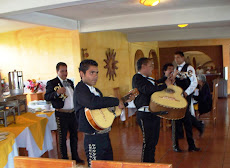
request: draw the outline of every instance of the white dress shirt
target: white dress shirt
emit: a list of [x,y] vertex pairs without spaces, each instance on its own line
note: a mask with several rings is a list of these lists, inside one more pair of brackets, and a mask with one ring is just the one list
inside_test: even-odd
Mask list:
[[[66,90],[65,94],[68,96],[65,100],[64,103],[64,105],[62,109],[67,109],[65,110],[69,109],[73,109],[74,108],[73,99],[73,94],[74,92],[71,86],[64,87]],[[58,77],[62,84],[63,86],[63,81],[58,75]]]
[[100,95],[93,86],[87,85],[86,83],[86,85],[89,89],[91,93],[92,93],[96,96],[99,96],[100,98]]
[[[187,94],[188,95],[189,95],[194,92],[196,88],[198,83],[197,81],[196,74],[194,69],[190,64],[187,69],[187,72],[190,71],[192,72],[192,74],[189,78],[191,82],[189,86],[185,91]],[[178,65],[178,71],[180,72],[185,64],[187,63],[183,62],[182,64]]]

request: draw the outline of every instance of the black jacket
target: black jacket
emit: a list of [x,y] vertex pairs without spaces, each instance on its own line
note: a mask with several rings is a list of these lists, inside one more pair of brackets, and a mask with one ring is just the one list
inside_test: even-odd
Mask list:
[[138,74],[138,73],[134,75],[132,81],[132,86],[133,88],[137,88],[139,92],[139,95],[135,98],[134,103],[137,109],[138,109],[143,106],[149,106],[151,96],[154,92],[163,90],[163,89],[167,88],[166,84],[158,85],[154,85],[144,77],[140,74]]
[[[64,104],[64,100],[63,102],[61,97],[60,99],[57,95],[57,93],[54,89],[54,87],[58,86],[59,82],[62,87],[64,86],[62,84],[58,77],[55,78],[47,82],[46,91],[45,96],[44,97],[46,101],[51,101],[52,105],[55,109],[59,109],[63,108]],[[68,79],[67,80],[71,85],[72,89],[74,89],[74,86],[72,81]]]
[[77,116],[79,116],[79,122],[78,120],[79,126],[79,131],[92,134],[93,133],[97,131],[88,123],[88,122],[86,118],[84,109],[85,107],[91,109],[99,109],[109,107],[117,106],[119,105],[119,101],[117,98],[107,97],[103,97],[102,93],[96,87],[97,92],[99,92],[101,96],[102,97],[96,96],[90,92],[89,88],[81,81],[76,85],[76,86],[74,90],[74,106],[76,113]]
[[163,77],[157,80],[155,80],[156,84],[160,84],[164,83],[167,79],[166,75],[165,77],[164,75]]
[[[176,77],[176,81],[175,81],[177,86],[181,87],[183,90],[184,91],[190,86],[191,82],[189,78],[183,79],[179,79],[181,78]],[[182,67],[181,72],[187,72],[187,67],[188,69],[189,64],[186,64]]]

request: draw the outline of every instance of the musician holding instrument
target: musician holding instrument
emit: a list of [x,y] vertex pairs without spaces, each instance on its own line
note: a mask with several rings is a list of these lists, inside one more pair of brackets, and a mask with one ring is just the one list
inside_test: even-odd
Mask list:
[[162,69],[163,74],[162,78],[161,78],[157,80],[154,81],[159,84],[161,83],[164,83],[166,80],[168,78],[172,80],[172,84],[173,83],[175,82],[173,77],[174,67],[172,63],[168,63],[164,65]]
[[137,109],[137,121],[142,131],[143,137],[143,143],[142,156],[141,161],[144,162],[155,162],[155,149],[158,142],[160,129],[160,119],[156,114],[158,113],[151,113],[149,110],[149,105],[151,96],[154,92],[163,90],[164,89],[168,87],[166,86],[172,84],[171,80],[167,79],[166,79],[164,84],[160,85],[157,85],[152,78],[149,77],[152,75],[152,71],[154,67],[153,62],[153,60],[149,58],[140,58],[137,62],[137,67],[138,73],[137,73],[133,76],[132,83],[133,88],[137,88],[139,92],[139,94],[134,101],[134,103]]
[[125,107],[122,101],[116,98],[110,97],[103,97],[103,96],[100,90],[94,87],[98,79],[98,65],[96,61],[87,59],[80,63],[79,69],[81,80],[76,86],[74,90],[74,107],[76,112],[79,116],[79,131],[84,132],[84,146],[89,168],[91,165],[91,160],[113,160],[113,155],[112,148],[109,136],[109,134],[111,127],[104,129],[100,131],[96,130],[93,126],[91,126],[88,120],[85,109],[98,109],[116,106],[119,106],[120,109]]
[[175,74],[176,85],[182,88],[184,92],[183,93],[183,94],[186,99],[188,104],[184,118],[179,120],[176,120],[175,139],[173,143],[173,150],[176,152],[181,152],[183,151],[179,148],[179,144],[178,141],[180,134],[178,133],[182,130],[183,133],[183,124],[184,126],[186,135],[189,148],[188,147],[188,151],[201,151],[199,150],[201,149],[196,147],[193,139],[191,114],[189,108],[190,110],[191,98],[193,94],[193,93],[197,86],[197,79],[196,77],[194,68],[190,65],[186,63],[185,64],[185,60],[183,52],[179,51],[177,51],[176,53],[175,51],[174,59],[177,65],[177,67],[174,74]]
[[67,69],[67,65],[63,62],[59,62],[56,66],[57,77],[47,82],[45,97],[46,102],[47,101],[51,101],[52,105],[55,109],[55,113],[57,125],[57,133],[59,144],[56,145],[58,145],[62,160],[63,159],[68,159],[66,143],[66,138],[68,130],[70,133],[70,143],[72,158],[72,160],[76,160],[77,163],[84,163],[84,160],[80,159],[77,150],[78,139],[77,135],[78,133],[77,128],[78,130],[78,124],[76,116],[74,109],[73,98],[74,85],[72,81],[68,79],[67,78],[68,73]]

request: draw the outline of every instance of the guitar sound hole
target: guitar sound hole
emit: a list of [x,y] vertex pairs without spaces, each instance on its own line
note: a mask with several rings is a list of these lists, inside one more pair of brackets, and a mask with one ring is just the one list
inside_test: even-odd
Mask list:
[[109,107],[107,108],[110,112],[115,113],[115,109],[116,111],[115,107]]
[[167,88],[165,91],[168,93],[174,93],[176,92],[172,89]]

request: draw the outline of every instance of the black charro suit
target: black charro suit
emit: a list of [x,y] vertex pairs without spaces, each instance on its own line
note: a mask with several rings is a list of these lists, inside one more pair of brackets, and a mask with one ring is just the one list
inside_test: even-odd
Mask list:
[[[64,104],[64,100],[63,102],[61,97],[60,99],[57,95],[57,93],[58,92],[54,91],[54,87],[58,86],[58,84],[60,84],[62,88],[63,86],[63,85],[59,79],[58,77],[55,78],[47,82],[45,97],[46,102],[47,101],[51,101],[53,108],[58,109],[59,109],[63,108]],[[67,80],[70,84],[72,89],[74,89],[74,85],[72,81],[68,79]]]
[[91,109],[99,109],[109,107],[118,106],[120,101],[116,98],[108,97],[103,97],[102,93],[96,88],[95,88],[99,95],[97,96],[93,93],[92,93],[87,85],[81,81],[76,85],[76,86],[74,90],[74,107],[77,115],[79,115],[79,131],[80,131],[85,133],[84,142],[84,146],[88,164],[89,167],[91,164],[91,160],[113,160],[113,155],[109,134],[110,128],[106,131],[96,131],[89,123],[86,118],[84,109],[86,108],[84,107]]
[[145,77],[139,73],[138,73],[133,76],[132,83],[133,88],[137,88],[139,92],[139,94],[134,101],[134,103],[137,109],[138,109],[137,114],[137,121],[142,131],[143,135],[143,142],[142,157],[141,161],[144,162],[155,162],[155,149],[158,142],[160,129],[160,118],[153,113],[146,111],[140,111],[140,108],[144,106],[149,106],[151,96],[154,92],[163,90],[167,87],[166,84],[158,85],[154,83],[150,82],[150,78],[149,80]]
[[[68,130],[70,133],[70,144],[71,148],[72,160],[76,160],[77,163],[82,162],[78,155],[77,148],[78,136],[77,138],[78,121],[75,114],[74,109],[72,113],[60,112],[55,110],[55,113],[57,125],[57,132],[59,140],[59,149],[61,156],[62,159],[68,159],[66,143],[66,138]],[[55,109],[62,109],[64,106],[65,101],[57,95],[57,92],[53,89],[60,84],[61,88],[63,85],[61,81],[60,81],[58,77],[55,78],[47,82],[45,97],[46,102],[47,101],[51,101],[52,105]],[[75,89],[72,81],[68,79],[67,80],[70,85],[71,89]]]

